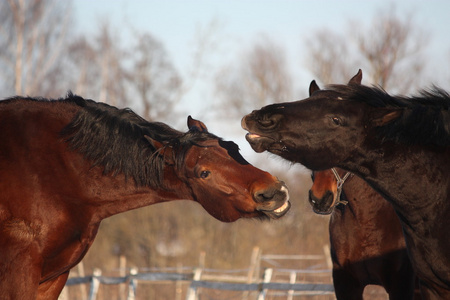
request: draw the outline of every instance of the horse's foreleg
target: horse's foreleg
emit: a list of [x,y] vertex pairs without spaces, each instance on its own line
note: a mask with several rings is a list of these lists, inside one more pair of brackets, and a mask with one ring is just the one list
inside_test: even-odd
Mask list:
[[363,292],[366,285],[363,285],[350,274],[344,270],[333,270],[333,282],[335,291],[336,299],[341,300],[363,300]]
[[0,246],[0,298],[3,299],[27,300],[36,298],[39,281],[41,274],[41,270],[40,257],[34,253],[31,246],[27,249],[23,249],[23,247],[16,247],[15,243],[11,242],[8,247]]
[[[387,269],[388,272],[384,273],[383,281],[382,284],[385,288],[389,296],[389,300],[406,300],[421,299],[420,293],[416,293],[415,286],[416,288],[416,282],[414,272],[411,265],[407,261],[400,270],[392,270]],[[386,260],[386,264],[394,266],[396,262],[392,261]]]
[[45,282],[39,285],[37,298],[35,299],[40,300],[54,299],[57,300],[66,282],[69,275],[69,271],[68,271],[51,280]]

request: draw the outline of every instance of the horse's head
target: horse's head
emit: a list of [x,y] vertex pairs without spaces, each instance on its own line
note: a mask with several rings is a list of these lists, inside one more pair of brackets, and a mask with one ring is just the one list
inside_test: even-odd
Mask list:
[[313,183],[312,187],[309,191],[309,202],[311,205],[314,212],[318,214],[330,214],[334,208],[337,198],[337,182],[333,173],[330,169],[322,171],[313,171],[312,175]]
[[321,171],[313,171],[312,176],[313,184],[309,191],[309,201],[315,213],[320,214],[330,214],[337,205],[341,204],[345,204],[348,202],[341,199],[343,186],[345,182],[352,174],[339,169],[333,168]]
[[[310,86],[310,97],[304,100],[292,102],[268,105],[245,116],[242,120],[242,127],[250,132],[245,137],[256,152],[268,151],[278,155],[290,161],[298,162],[313,170],[327,169],[335,166],[339,163],[345,161],[355,153],[360,145],[364,143],[368,132],[374,127],[390,121],[397,116],[386,111],[381,112],[377,115],[372,115],[373,109],[367,105],[354,101],[346,101],[341,93],[333,89],[321,90],[313,80]],[[362,74],[360,70],[349,82],[349,87],[360,85]]]
[[160,148],[160,152],[164,157],[166,164],[164,175],[165,186],[169,180],[172,189],[176,189],[180,198],[191,199],[198,202],[213,216],[221,221],[230,222],[242,217],[280,218],[290,209],[288,190],[284,183],[268,173],[252,166],[240,155],[238,147],[235,143],[223,140],[209,133],[205,125],[201,122],[188,117],[189,132],[182,137],[184,144],[190,145],[183,148],[176,145],[164,145],[150,139],[155,146]]

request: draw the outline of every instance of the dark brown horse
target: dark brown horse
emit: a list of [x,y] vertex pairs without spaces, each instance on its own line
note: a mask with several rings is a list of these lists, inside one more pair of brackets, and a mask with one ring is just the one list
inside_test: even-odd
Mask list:
[[[309,201],[315,213],[322,214],[331,214],[329,225],[330,248],[333,265],[333,282],[337,299],[363,299],[363,293],[366,286],[372,284],[383,286],[391,299],[421,299],[420,295],[415,287],[415,277],[409,257],[407,253],[405,241],[402,231],[400,222],[391,204],[369,186],[365,181],[351,173],[338,168],[334,168],[326,170],[312,172],[313,184],[309,192]],[[320,89],[314,81],[310,87],[310,95]]]
[[418,293],[413,297],[415,282],[415,278],[411,263],[407,252],[404,238],[399,220],[391,204],[375,191],[362,179],[350,173],[338,168],[313,172],[313,184],[309,193],[309,199],[314,211],[319,214],[331,214],[329,225],[330,247],[333,266],[333,281],[337,299],[363,299],[364,288],[371,284],[383,286],[388,294],[390,300],[422,299]]
[[333,85],[324,90],[317,90],[307,100],[269,105],[244,117],[242,123],[244,129],[248,130],[247,139],[255,151],[260,152],[267,150],[288,160],[300,163],[313,170],[321,170],[338,167],[354,173],[362,178],[391,203],[400,219],[411,261],[420,280],[422,296],[426,299],[450,299],[450,97],[447,92],[437,88],[421,92],[420,95],[411,97],[391,96],[380,88],[363,86],[358,84],[363,73],[359,72],[347,85]]
[[202,122],[188,118],[189,131],[183,134],[162,123],[149,123],[129,110],[122,110],[69,94],[67,98],[59,101],[39,100],[17,97],[0,102],[0,290],[2,299],[56,299],[65,284],[70,269],[82,259],[93,242],[101,221],[105,218],[126,211],[155,203],[180,199],[189,199],[199,202],[211,216],[229,223],[241,217],[278,218],[285,214],[289,208],[288,195],[285,185],[273,176],[250,165],[239,154],[237,145],[223,140],[210,133]]

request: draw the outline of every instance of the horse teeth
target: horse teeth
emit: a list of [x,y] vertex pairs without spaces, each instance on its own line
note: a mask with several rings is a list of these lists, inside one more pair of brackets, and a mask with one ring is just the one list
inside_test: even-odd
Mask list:
[[249,138],[259,138],[260,136],[261,135],[250,133],[248,135]]
[[283,212],[288,206],[288,202],[287,201],[279,208],[274,210],[274,212],[279,213]]

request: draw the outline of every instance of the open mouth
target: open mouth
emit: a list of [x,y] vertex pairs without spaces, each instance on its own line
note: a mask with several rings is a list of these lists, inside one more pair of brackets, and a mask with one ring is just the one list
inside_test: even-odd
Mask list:
[[246,134],[246,136],[247,138],[252,140],[260,138],[261,136],[257,134],[253,133],[250,133],[250,132]]
[[277,142],[274,138],[268,136],[264,136],[254,133],[247,133],[246,135],[246,139],[247,141],[255,152],[260,153],[266,151],[278,150],[282,150],[283,145],[282,144]]
[[283,205],[276,209],[271,211],[263,211],[264,213],[265,214],[272,219],[276,219],[280,218],[286,214],[289,210],[291,206],[290,202],[289,201],[285,201],[283,204]]
[[289,194],[287,189],[284,185],[281,189],[282,192],[284,192],[284,200],[282,204],[278,207],[276,208],[270,207],[272,208],[268,208],[273,205],[276,207],[274,202],[268,202],[264,204],[267,204],[263,206],[258,209],[270,218],[275,219],[277,219],[285,215],[289,210],[291,206],[290,202],[289,201]]
[[246,138],[248,142],[271,141],[273,142],[274,140],[275,139],[267,136],[262,136],[258,134],[249,132],[249,133],[246,134]]

